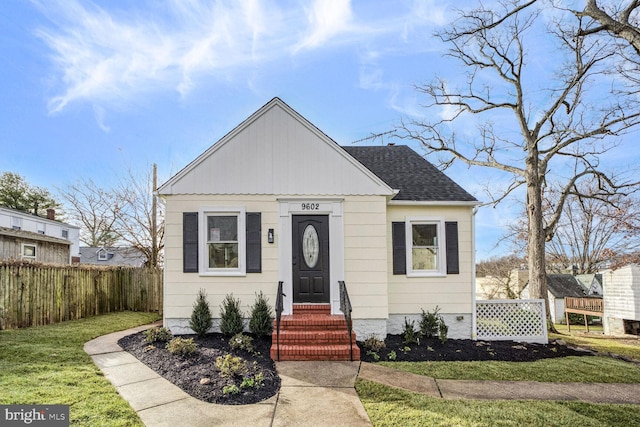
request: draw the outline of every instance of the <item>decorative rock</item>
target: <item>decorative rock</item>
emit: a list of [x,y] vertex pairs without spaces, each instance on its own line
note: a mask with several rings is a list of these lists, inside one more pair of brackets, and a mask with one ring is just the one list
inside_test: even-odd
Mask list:
[[209,384],[211,382],[210,378],[203,378],[200,380],[200,384],[203,385]]

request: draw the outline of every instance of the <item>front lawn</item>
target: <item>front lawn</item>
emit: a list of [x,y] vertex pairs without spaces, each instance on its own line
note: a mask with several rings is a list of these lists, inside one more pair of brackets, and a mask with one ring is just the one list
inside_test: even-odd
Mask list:
[[637,365],[608,357],[584,356],[579,357],[572,356],[563,358],[543,359],[532,362],[474,361],[466,362],[381,362],[380,364],[392,368],[438,379],[481,380],[534,381],[545,382],[573,382],[596,383],[640,383],[640,369]]
[[512,426],[577,426],[586,427],[625,426],[640,425],[640,412],[636,405],[593,404],[581,402],[555,401],[455,400],[446,400],[404,391],[372,382],[357,379],[356,390],[372,422],[375,427],[390,426],[416,427],[421,426],[446,426],[475,427]]
[[633,337],[620,338],[604,335],[599,333],[590,326],[590,330],[595,332],[588,334],[584,332],[584,326],[576,325],[571,325],[571,333],[569,333],[566,325],[556,324],[555,326],[560,334],[550,334],[548,339],[561,339],[571,345],[589,347],[597,351],[605,353],[612,353],[631,358],[636,360],[640,360],[640,339]]
[[0,404],[61,404],[70,405],[71,424],[90,426],[126,426],[143,425],[134,411],[118,394],[113,386],[103,375],[83,349],[84,343],[99,336],[149,323],[159,319],[156,313],[122,312],[45,326],[21,329],[0,331]]

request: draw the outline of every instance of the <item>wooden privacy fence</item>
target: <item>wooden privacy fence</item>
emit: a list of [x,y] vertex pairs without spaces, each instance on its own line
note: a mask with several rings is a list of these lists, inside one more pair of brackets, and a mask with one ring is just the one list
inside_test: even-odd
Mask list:
[[127,310],[150,312],[162,312],[163,280],[161,269],[121,267],[61,266],[35,264],[20,262],[0,262],[0,329],[8,329],[44,325],[69,320],[74,320],[96,315]]

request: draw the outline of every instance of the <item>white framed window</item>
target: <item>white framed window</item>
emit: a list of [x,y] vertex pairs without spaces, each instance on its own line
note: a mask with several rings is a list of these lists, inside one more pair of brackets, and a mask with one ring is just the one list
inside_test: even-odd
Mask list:
[[108,259],[108,255],[106,250],[102,249],[101,249],[98,251],[97,258],[99,261],[107,261]]
[[237,276],[246,274],[245,208],[222,207],[220,208],[208,208],[201,210],[200,215],[201,220],[200,257],[200,266],[199,270],[201,275],[220,276]]
[[35,260],[36,258],[36,252],[37,248],[36,245],[32,244],[24,244],[24,242],[21,246],[21,253],[22,259]]
[[12,224],[12,228],[16,230],[21,230],[22,226],[22,219],[18,217],[11,217]]
[[45,233],[45,224],[43,223],[38,222],[37,225],[37,233],[40,234],[44,235]]
[[69,230],[67,229],[62,229],[61,232],[61,237],[64,239],[68,239],[69,237]]
[[445,225],[444,220],[436,218],[420,217],[409,217],[405,223],[406,231],[406,248],[407,276],[446,276],[446,256]]

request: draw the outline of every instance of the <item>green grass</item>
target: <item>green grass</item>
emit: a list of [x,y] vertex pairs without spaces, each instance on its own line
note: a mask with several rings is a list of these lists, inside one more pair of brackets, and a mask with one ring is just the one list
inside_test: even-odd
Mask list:
[[572,357],[544,359],[533,362],[509,362],[487,361],[455,362],[380,362],[381,365],[408,372],[440,379],[481,380],[538,381],[543,382],[574,382],[597,383],[640,383],[640,369],[637,365],[608,357],[583,356],[579,357]]
[[117,394],[116,390],[83,350],[83,345],[88,341],[99,336],[152,322],[158,319],[157,313],[122,312],[40,327],[0,331],[0,404],[61,404],[70,405],[71,424],[90,426],[122,426],[143,425],[134,410]]
[[640,412],[635,405],[592,404],[583,402],[527,401],[445,400],[408,392],[372,382],[356,380],[356,390],[374,426],[378,427],[387,426],[458,426],[462,427],[525,426],[579,426],[583,427],[602,426],[623,426],[640,425]]
[[[566,325],[556,324],[555,326],[560,334],[550,334],[549,339],[561,339],[569,344],[588,347],[601,352],[609,353],[613,353],[635,359],[640,361],[640,340],[634,339],[615,338],[608,336],[596,334],[584,334],[584,326],[572,325],[570,336]],[[592,326],[589,331],[597,331]]]

